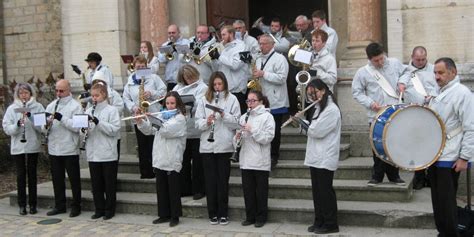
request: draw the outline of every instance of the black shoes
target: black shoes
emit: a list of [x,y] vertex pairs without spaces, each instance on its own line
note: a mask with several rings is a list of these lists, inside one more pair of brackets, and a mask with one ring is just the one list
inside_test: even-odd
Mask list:
[[193,195],[193,200],[198,200],[202,199],[205,195],[202,193],[197,193]]
[[242,227],[243,226],[247,226],[251,225],[255,223],[255,221],[243,220],[245,221],[241,222]]
[[29,213],[32,214],[37,214],[37,210],[36,206],[30,206]]
[[259,228],[264,226],[265,224],[265,222],[262,222],[258,221],[253,225],[257,228]]
[[153,222],[151,223],[155,224],[159,224],[167,222],[171,221],[170,220],[170,218],[168,217],[160,217],[157,219],[153,220]]
[[54,207],[51,211],[47,212],[47,216],[51,216],[59,214],[66,213],[66,212],[65,208],[64,210],[60,210],[55,208]]
[[402,186],[406,185],[406,182],[400,178],[398,178],[394,180],[389,181],[397,185]]
[[72,208],[71,212],[70,213],[69,217],[71,217],[71,218],[79,216],[81,213],[81,209],[77,208]]
[[179,223],[179,218],[172,218],[170,221],[169,225],[170,227],[174,227],[178,225]]
[[92,219],[98,219],[104,216],[104,214],[102,213],[96,213],[92,215],[91,218]]
[[22,215],[26,215],[27,214],[26,207],[22,206],[19,208],[19,214]]
[[114,216],[114,214],[108,214],[104,216],[103,219],[104,220],[109,220],[113,218]]
[[339,232],[339,228],[337,226],[332,228],[324,227],[317,227],[314,229],[314,233],[318,234],[322,234],[337,233]]

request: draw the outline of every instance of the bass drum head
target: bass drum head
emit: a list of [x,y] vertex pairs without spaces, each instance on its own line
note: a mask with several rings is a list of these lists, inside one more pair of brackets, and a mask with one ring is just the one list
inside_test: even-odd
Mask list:
[[424,169],[428,167],[436,161],[440,156],[445,143],[445,132],[444,125],[438,115],[430,109],[422,106],[414,105],[410,105],[395,112],[391,117],[384,130],[384,147],[386,154],[394,164],[403,169],[412,171]]

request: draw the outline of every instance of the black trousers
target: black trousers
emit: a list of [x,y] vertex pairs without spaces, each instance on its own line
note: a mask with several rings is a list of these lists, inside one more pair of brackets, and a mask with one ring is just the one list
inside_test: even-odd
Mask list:
[[179,188],[180,180],[180,173],[173,171],[168,171],[157,169],[155,167],[156,179],[156,187],[158,207],[158,216],[166,218],[179,218],[182,214],[182,209],[180,191],[180,186]]
[[250,221],[263,222],[267,222],[268,206],[268,192],[269,184],[268,186],[269,171],[251,170],[247,170],[241,169],[242,177],[242,184],[243,188],[244,198],[246,213],[246,220]]
[[79,157],[78,155],[66,156],[56,156],[50,155],[52,180],[53,184],[55,200],[55,208],[59,210],[66,210],[66,195],[65,174],[66,171],[70,182],[73,199],[71,206],[74,209],[81,209],[81,189],[80,172]]
[[431,188],[431,195],[435,224],[440,236],[459,236],[457,232],[457,226],[458,222],[456,196],[458,185],[458,181],[460,173],[451,168],[445,168],[437,167],[433,165],[428,168],[428,176],[430,180]]
[[201,155],[203,162],[204,171],[206,188],[207,204],[209,218],[216,217],[228,217],[228,192],[229,188],[230,166],[230,160],[229,160],[233,153],[202,153]]
[[232,93],[233,95],[237,97],[238,100],[240,105],[241,113],[242,115],[247,112],[247,106],[246,102],[245,102],[247,98],[245,94],[240,92],[238,93]]
[[200,193],[205,194],[205,185],[203,169],[202,160],[199,152],[200,140],[199,138],[195,139],[186,139],[186,147],[183,155],[182,168],[180,172],[181,174],[181,196],[187,196]]
[[271,143],[271,157],[272,163],[278,163],[279,158],[280,154],[281,131],[281,126],[283,122],[283,116],[286,114],[272,114],[273,117],[275,122],[275,134],[273,139]]
[[337,216],[337,203],[336,196],[335,192],[333,188],[333,183],[334,171],[332,171],[325,169],[310,167],[313,200],[315,216],[314,222],[313,224],[318,227],[325,227],[331,229],[338,227]]
[[137,141],[138,148],[139,166],[141,176],[142,180],[144,178],[154,178],[155,176],[153,172],[152,161],[152,153],[153,147],[154,135],[150,135],[150,136],[143,134],[137,127],[137,125],[134,125]]
[[[15,159],[17,174],[17,184],[18,204],[21,208],[26,206],[27,193],[26,192],[26,184],[28,183],[28,199],[28,203],[30,207],[36,207],[37,203],[37,171],[38,153],[30,153],[28,154],[12,155],[13,159]],[[26,181],[28,178],[28,182]]]
[[95,207],[95,214],[102,214],[108,216],[112,216],[115,214],[116,200],[116,187],[117,181],[118,161],[110,161],[108,162],[89,162],[89,168],[91,177],[93,198]]
[[301,70],[300,68],[296,67],[291,64],[289,64],[289,68],[287,80],[287,88],[289,100],[289,106],[290,104],[289,111],[290,115],[294,115],[298,110],[297,106],[298,102],[297,98],[298,94],[296,93],[296,89],[297,83],[295,78],[297,73]]
[[386,174],[389,181],[393,181],[399,178],[400,178],[399,173],[399,169],[383,161],[375,155],[374,151],[373,153],[373,157],[374,163],[372,173],[372,179],[374,179],[380,182],[382,182],[384,178],[384,174]]

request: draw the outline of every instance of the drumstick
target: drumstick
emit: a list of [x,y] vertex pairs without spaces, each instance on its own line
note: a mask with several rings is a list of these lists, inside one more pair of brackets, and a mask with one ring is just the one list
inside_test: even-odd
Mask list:
[[399,104],[403,103],[402,102],[403,94],[405,92],[401,91],[403,92],[400,92],[399,99]]

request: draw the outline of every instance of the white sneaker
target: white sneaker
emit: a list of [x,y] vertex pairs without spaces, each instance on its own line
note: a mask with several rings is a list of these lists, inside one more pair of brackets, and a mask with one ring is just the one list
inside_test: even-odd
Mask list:
[[219,224],[222,225],[227,225],[229,223],[228,218],[225,217],[221,217],[219,221]]
[[218,218],[217,217],[213,217],[212,219],[211,217],[209,221],[211,225],[215,225],[219,224]]

